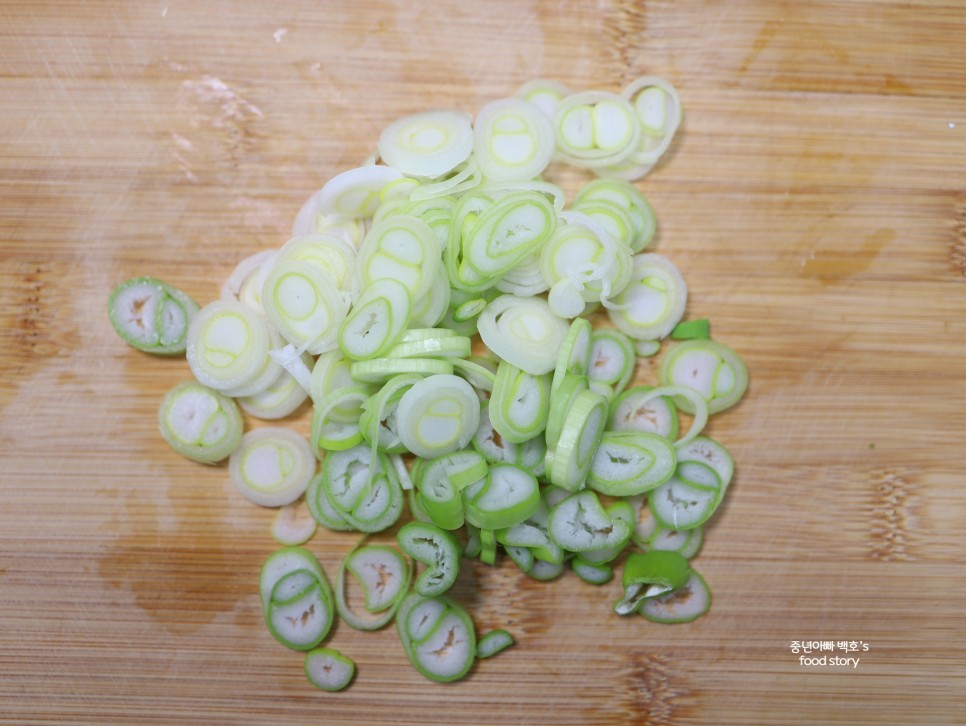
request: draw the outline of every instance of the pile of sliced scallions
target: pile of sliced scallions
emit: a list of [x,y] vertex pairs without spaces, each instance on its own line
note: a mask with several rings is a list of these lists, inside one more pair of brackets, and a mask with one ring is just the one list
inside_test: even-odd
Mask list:
[[[605,585],[620,567],[622,588],[613,611],[667,623],[689,622],[708,610],[709,587],[689,563],[702,546],[702,527],[719,507],[732,478],[734,463],[724,445],[700,434],[709,416],[737,403],[747,388],[747,369],[735,350],[711,338],[707,320],[684,320],[688,287],[672,260],[647,250],[657,227],[652,207],[632,182],[650,171],[668,147],[682,117],[678,95],[665,80],[644,76],[620,91],[573,91],[541,79],[483,107],[475,118],[459,110],[435,110],[398,119],[384,128],[375,157],[327,182],[299,211],[290,241],[244,259],[224,284],[219,299],[200,308],[188,296],[161,280],[141,276],[122,283],[109,298],[109,318],[122,338],[140,351],[186,357],[195,379],[173,387],[158,412],[162,435],[178,453],[201,463],[229,460],[229,475],[241,494],[259,506],[280,508],[271,533],[284,547],[266,560],[259,583],[265,621],[275,639],[304,653],[307,678],[321,690],[340,690],[355,677],[353,660],[322,644],[337,616],[360,631],[381,628],[394,620],[405,652],[419,673],[441,683],[465,677],[475,663],[513,644],[513,635],[498,628],[478,638],[470,614],[449,594],[465,558],[493,564],[503,555],[533,579],[553,580],[568,567],[588,584]],[[365,535],[343,562],[333,587],[315,556],[304,546],[318,526]],[[310,440],[279,425],[244,431],[243,415],[277,421],[295,413],[307,398],[313,409]],[[581,167],[598,175],[571,198],[544,175],[553,161]],[[668,337],[655,386],[633,385],[637,357],[657,354]],[[410,521],[398,527],[394,546],[367,541],[369,535],[396,528],[408,508]],[[689,415],[686,431],[679,430],[679,410]]]

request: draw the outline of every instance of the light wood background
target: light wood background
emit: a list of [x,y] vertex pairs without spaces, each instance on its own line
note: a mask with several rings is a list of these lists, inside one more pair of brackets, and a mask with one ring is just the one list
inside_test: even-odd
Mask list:
[[[0,719],[16,722],[225,723],[962,723],[966,683],[963,540],[966,490],[966,6],[961,2],[824,1],[796,2],[334,2],[92,1],[0,3]],[[364,635],[339,626],[329,641],[358,662],[358,680],[343,694],[316,693],[302,676],[300,656],[277,645],[262,625],[257,596],[257,569],[272,549],[269,511],[250,506],[231,490],[226,469],[197,466],[170,452],[156,431],[155,412],[163,391],[189,374],[183,360],[157,360],[125,347],[107,323],[108,290],[130,275],[156,274],[207,303],[240,257],[281,243],[307,194],[368,155],[381,128],[400,114],[443,106],[474,110],[536,75],[555,77],[576,89],[617,88],[642,73],[664,75],[679,88],[687,119],[666,163],[640,183],[659,215],[658,250],[678,262],[691,286],[689,317],[711,316],[714,335],[741,351],[751,369],[752,386],[741,406],[714,419],[710,432],[730,448],[739,464],[736,480],[695,564],[714,589],[713,611],[695,624],[667,628],[609,614],[617,583],[596,590],[570,575],[553,584],[530,582],[511,565],[468,567],[457,589],[482,630],[506,626],[519,643],[451,687],[429,683],[408,666],[393,630]],[[857,668],[803,667],[789,648],[792,640],[856,640],[869,644]],[[355,538],[321,533],[310,543],[331,575]],[[653,366],[644,364],[637,378],[653,381]],[[305,409],[290,424],[307,432]],[[571,193],[581,177],[562,176]]]

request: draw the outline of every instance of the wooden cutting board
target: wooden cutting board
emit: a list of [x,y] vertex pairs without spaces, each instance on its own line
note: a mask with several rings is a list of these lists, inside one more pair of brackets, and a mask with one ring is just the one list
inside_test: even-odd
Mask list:
[[[0,5],[0,715],[11,722],[229,723],[962,723],[966,690],[963,536],[966,496],[966,7],[960,2],[435,2],[92,2]],[[163,391],[189,375],[184,360],[158,360],[129,349],[114,334],[104,313],[107,292],[125,277],[153,273],[207,303],[242,256],[283,244],[300,203],[329,177],[364,160],[382,127],[401,114],[438,106],[475,110],[535,76],[554,77],[575,89],[616,88],[642,73],[664,75],[679,89],[687,118],[666,162],[639,184],[659,214],[658,250],[679,264],[690,284],[689,317],[711,317],[714,336],[740,350],[751,370],[751,389],[740,406],[714,419],[709,431],[735,454],[738,475],[695,563],[715,593],[711,613],[694,624],[664,627],[609,612],[619,584],[593,588],[569,574],[556,583],[531,582],[509,562],[468,567],[456,590],[482,631],[505,626],[519,643],[453,686],[432,685],[408,666],[393,629],[362,635],[340,625],[328,641],[357,661],[359,676],[348,692],[324,695],[306,684],[300,657],[276,644],[262,625],[256,588],[258,567],[275,546],[268,532],[273,513],[250,505],[233,492],[224,467],[205,468],[177,457],[158,436],[154,416]],[[331,576],[356,537],[319,533],[310,544]],[[803,666],[792,641],[856,641],[859,652],[815,651],[827,665]],[[583,178],[572,172],[558,176],[571,194]],[[644,362],[637,380],[654,381],[654,364]],[[859,657],[857,667],[832,665],[832,657]],[[288,425],[307,432],[304,409]]]

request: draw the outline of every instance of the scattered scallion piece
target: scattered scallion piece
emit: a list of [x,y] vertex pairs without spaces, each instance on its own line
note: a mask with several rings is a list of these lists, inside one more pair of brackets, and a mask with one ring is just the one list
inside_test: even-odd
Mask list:
[[187,333],[190,322],[199,309],[198,304],[178,289],[158,279],[150,277],[130,278],[116,287],[108,299],[108,316],[118,335],[130,345],[139,350],[153,354],[170,356],[184,354],[187,346]]
[[304,660],[304,669],[306,676],[310,683],[320,690],[332,692],[342,690],[349,685],[355,674],[355,665],[353,661],[334,649],[328,648],[316,648],[307,653]]

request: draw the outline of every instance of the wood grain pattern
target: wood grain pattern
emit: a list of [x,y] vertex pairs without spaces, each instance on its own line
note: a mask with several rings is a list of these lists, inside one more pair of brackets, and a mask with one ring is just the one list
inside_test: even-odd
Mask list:
[[[0,4],[0,720],[40,723],[411,723],[464,721],[470,723],[962,723],[966,677],[964,556],[966,388],[966,9],[961,2],[820,1],[793,2],[457,2],[113,2]],[[607,614],[618,585],[594,589],[569,576],[554,584],[531,583],[510,565],[468,568],[457,586],[481,629],[507,627],[520,643],[452,687],[429,684],[407,665],[393,630],[363,635],[339,626],[330,641],[357,661],[359,678],[348,692],[328,696],[307,687],[298,656],[274,644],[261,622],[256,590],[257,567],[272,550],[269,512],[248,505],[231,492],[225,468],[195,466],[167,450],[153,422],[162,392],[188,375],[184,362],[158,360],[130,351],[116,338],[104,315],[106,293],[133,274],[156,274],[206,302],[240,257],[282,243],[299,204],[326,179],[367,156],[381,127],[401,114],[439,105],[474,109],[540,74],[580,88],[615,87],[644,72],[667,76],[680,90],[687,119],[668,161],[641,184],[660,217],[658,249],[678,262],[691,285],[690,316],[712,316],[715,335],[743,352],[753,376],[747,400],[712,422],[711,432],[733,450],[739,474],[696,562],[715,592],[712,614],[691,625],[662,628]],[[788,648],[791,640],[857,640],[871,645],[856,669],[804,668]],[[319,534],[312,545],[330,574],[355,537]],[[653,364],[643,364],[638,380],[653,381]],[[290,423],[307,432],[304,409]]]

